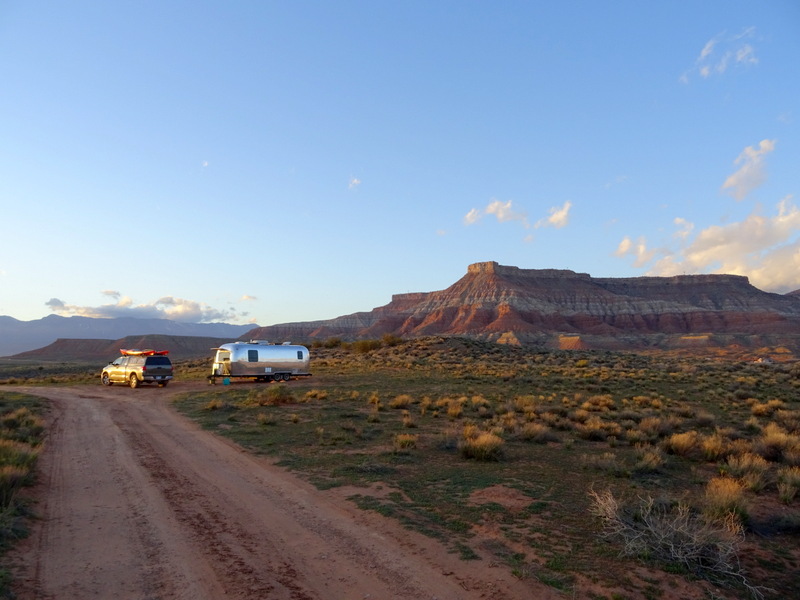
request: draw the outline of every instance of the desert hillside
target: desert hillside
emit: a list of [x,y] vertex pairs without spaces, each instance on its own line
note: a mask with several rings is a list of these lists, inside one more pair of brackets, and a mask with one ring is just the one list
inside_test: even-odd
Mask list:
[[752,286],[746,277],[731,275],[690,275],[670,277],[599,278],[567,270],[526,269],[486,262],[470,265],[466,274],[451,286],[440,291],[394,295],[390,303],[367,312],[360,312],[329,320],[286,324],[259,328],[247,333],[249,337],[276,340],[308,340],[338,337],[345,339],[374,338],[388,334],[404,337],[432,335],[454,335],[512,344],[534,344],[560,348],[591,348],[622,349],[744,345],[750,347],[782,345],[798,349],[800,336],[800,297],[795,293],[783,295],[765,292]]

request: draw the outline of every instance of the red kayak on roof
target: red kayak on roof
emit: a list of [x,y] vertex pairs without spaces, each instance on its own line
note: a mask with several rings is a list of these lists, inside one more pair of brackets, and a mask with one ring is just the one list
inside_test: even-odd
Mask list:
[[143,350],[133,349],[120,349],[120,353],[125,356],[159,356],[166,355],[170,352],[167,350],[158,350],[147,349]]

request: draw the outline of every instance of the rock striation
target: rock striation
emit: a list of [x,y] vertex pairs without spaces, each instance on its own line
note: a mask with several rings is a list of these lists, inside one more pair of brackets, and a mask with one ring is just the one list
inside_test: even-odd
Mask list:
[[381,337],[386,334],[408,337],[431,335],[457,335],[510,343],[541,343],[564,347],[595,347],[614,348],[658,346],[686,339],[727,340],[733,343],[764,343],[763,336],[773,336],[778,343],[794,344],[794,336],[800,337],[800,295],[767,293],[752,286],[746,277],[733,275],[686,275],[670,277],[598,278],[568,270],[542,269],[522,269],[493,262],[469,264],[466,275],[444,290],[425,293],[398,294],[385,306],[328,320],[277,325],[255,329],[246,335],[253,338],[307,340],[341,337],[346,340]]

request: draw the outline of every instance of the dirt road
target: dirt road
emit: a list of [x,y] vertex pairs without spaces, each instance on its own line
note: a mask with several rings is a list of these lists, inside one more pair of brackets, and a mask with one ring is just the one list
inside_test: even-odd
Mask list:
[[89,386],[33,388],[19,390],[50,399],[53,406],[49,435],[39,464],[41,475],[35,512],[41,517],[14,554],[15,591],[20,599],[206,599],[347,600],[432,599],[447,600],[539,598],[556,597],[554,590],[543,585],[534,592],[530,582],[517,581],[506,569],[487,560],[465,562],[446,552],[439,544],[378,515],[362,512],[333,492],[321,492],[292,475],[195,426],[169,408],[169,395],[190,390],[194,384],[177,383],[168,389]]

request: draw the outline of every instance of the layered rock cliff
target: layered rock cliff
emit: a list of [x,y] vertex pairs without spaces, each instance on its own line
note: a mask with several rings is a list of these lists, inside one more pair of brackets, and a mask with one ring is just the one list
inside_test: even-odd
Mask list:
[[672,277],[601,278],[566,270],[533,270],[485,262],[470,265],[465,276],[446,289],[427,293],[397,294],[386,306],[325,321],[286,324],[260,328],[246,335],[263,339],[313,340],[336,336],[346,339],[373,338],[388,334],[409,337],[428,335],[461,335],[514,343],[554,343],[563,347],[607,347],[663,344],[665,337],[708,336],[800,336],[800,295],[767,293],[752,286],[746,277],[730,275],[688,275]]

